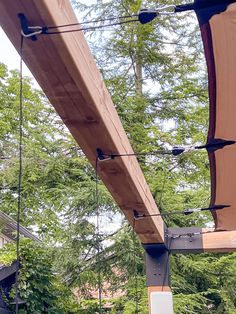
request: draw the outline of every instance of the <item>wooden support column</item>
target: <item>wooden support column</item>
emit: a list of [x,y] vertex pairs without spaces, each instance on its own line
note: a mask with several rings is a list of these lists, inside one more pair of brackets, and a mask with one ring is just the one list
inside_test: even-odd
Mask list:
[[[115,153],[121,154],[134,153],[109,94],[105,86],[90,50],[82,32],[75,32],[58,35],[38,35],[37,40],[33,42],[29,39],[24,39],[23,52],[23,59],[50,101],[91,163],[95,168],[98,147],[108,154]],[[140,213],[151,215],[159,212],[137,160],[136,157],[118,157],[113,160],[98,162],[98,173],[118,205],[123,211],[132,226],[135,218],[132,211],[136,210]],[[51,26],[69,24],[78,22],[69,0],[0,0],[0,24],[17,50],[20,51],[21,31],[18,14],[23,13],[28,20],[30,26]],[[164,243],[164,224],[161,217],[149,217],[135,223],[135,230],[142,243]]]
[[170,259],[169,261],[170,254],[168,249],[165,244],[148,244],[144,246],[146,254],[146,271],[148,291],[149,309],[149,314],[173,314],[173,305],[172,294],[170,286]]
[[148,287],[148,291],[149,309],[149,314],[173,314],[173,298],[171,290],[169,286],[159,287],[160,286],[156,286],[154,287]]

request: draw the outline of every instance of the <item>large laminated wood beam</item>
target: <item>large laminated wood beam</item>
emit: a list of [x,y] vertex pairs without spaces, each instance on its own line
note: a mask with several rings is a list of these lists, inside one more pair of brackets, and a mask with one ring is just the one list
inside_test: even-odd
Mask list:
[[[53,35],[39,35],[38,40],[33,42],[29,39],[24,39],[23,52],[23,59],[50,101],[91,163],[95,167],[97,154],[95,149],[99,148],[108,153],[134,153],[121,123],[110,96],[105,86],[89,48],[82,32],[76,32],[67,34]],[[139,213],[150,215],[158,213],[158,209],[138,163],[136,157],[123,157],[99,163],[98,168],[99,175],[117,203],[131,224],[134,222],[133,211],[137,209]],[[19,53],[20,49],[21,32],[18,14],[23,13],[27,18],[32,26],[46,26],[76,23],[77,19],[68,0],[0,0],[0,24]],[[142,243],[164,243],[164,224],[161,217],[149,217],[135,222],[135,230]]]

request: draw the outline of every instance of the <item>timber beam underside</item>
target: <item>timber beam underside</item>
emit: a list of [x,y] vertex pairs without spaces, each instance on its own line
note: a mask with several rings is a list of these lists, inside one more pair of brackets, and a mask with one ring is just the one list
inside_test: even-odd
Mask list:
[[[132,154],[133,151],[115,108],[110,95],[104,84],[97,66],[82,32],[54,35],[39,35],[37,40],[24,39],[22,57],[39,84],[92,165],[96,168],[97,148],[108,154]],[[118,205],[122,210],[139,237],[141,243],[164,243],[164,223],[161,217],[155,217],[151,215],[159,213],[157,206],[145,179],[136,157],[121,157],[106,161],[98,162],[97,172]],[[15,47],[20,53],[21,29],[18,13],[24,14],[28,21],[30,26],[64,25],[78,22],[69,0],[60,1],[56,0],[0,0],[0,24]],[[148,216],[144,221],[136,221],[134,226],[134,209]]]

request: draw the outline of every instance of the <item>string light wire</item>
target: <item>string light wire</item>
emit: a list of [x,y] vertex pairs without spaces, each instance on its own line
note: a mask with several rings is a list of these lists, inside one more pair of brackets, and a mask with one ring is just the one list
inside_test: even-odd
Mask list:
[[50,31],[48,32],[47,30],[41,34],[48,35],[55,35],[64,33],[68,33],[84,31],[90,31],[99,29],[104,28],[116,26],[126,24],[135,22],[139,22],[139,20],[137,19],[133,19],[131,20],[123,21],[114,23],[98,25],[97,26],[93,26],[83,27],[78,29],[74,29],[58,31]]
[[135,278],[135,314],[138,314],[139,310],[138,293],[138,281],[137,264],[137,260],[136,253],[137,249],[135,241],[135,236],[136,238],[135,231],[135,224],[136,220],[134,218],[133,220],[132,229],[132,233],[133,251],[133,270]]
[[53,29],[64,28],[68,27],[79,26],[88,24],[99,23],[110,21],[119,20],[130,18],[138,17],[138,14],[130,14],[128,15],[116,17],[113,17],[102,19],[95,20],[89,21],[80,22],[68,24],[66,24],[55,26],[48,26],[47,29]]
[[19,105],[19,167],[18,186],[18,190],[17,213],[17,223],[16,246],[16,253],[17,257],[16,264],[16,268],[15,291],[15,306],[16,314],[20,313],[19,312],[19,283],[20,255],[20,220],[22,204],[22,188],[23,166],[23,56],[22,58],[23,52],[23,45],[24,39],[22,35],[21,37],[20,48],[20,82]]
[[98,162],[99,160],[97,156],[96,161],[95,167],[96,175],[96,181],[95,185],[96,185],[95,190],[95,194],[96,214],[97,219],[96,224],[96,231],[97,237],[96,235],[97,248],[97,252],[98,278],[98,288],[99,308],[99,314],[102,314],[102,286],[101,271],[101,267],[100,248],[101,243],[100,238],[100,219],[99,200],[98,181]]

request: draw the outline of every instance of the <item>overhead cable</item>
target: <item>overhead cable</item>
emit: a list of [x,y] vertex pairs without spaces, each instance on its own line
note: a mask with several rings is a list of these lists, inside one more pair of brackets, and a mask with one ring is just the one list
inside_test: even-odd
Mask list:
[[20,53],[20,82],[19,105],[19,164],[18,187],[17,210],[17,222],[16,245],[16,254],[17,258],[16,263],[16,268],[15,291],[15,306],[16,314],[20,313],[19,312],[19,280],[20,258],[20,223],[22,204],[22,188],[23,166],[23,56],[22,58],[23,52],[23,40],[24,42],[23,36],[21,36]]
[[104,152],[99,148],[97,148],[97,153],[99,161],[105,161],[109,159],[114,159],[117,157],[141,156],[164,155],[169,155],[176,156],[180,155],[185,152],[189,152],[198,150],[205,149],[209,152],[213,152],[219,149],[223,149],[226,146],[234,145],[236,142],[235,140],[230,140],[220,139],[216,138],[216,139],[209,140],[206,144],[194,146],[184,146],[180,147],[176,146],[170,149],[157,150],[146,152],[121,153],[110,153]]
[[187,209],[183,211],[176,211],[168,212],[153,214],[148,214],[140,213],[136,210],[134,210],[134,217],[137,221],[138,220],[149,217],[163,216],[182,215],[188,215],[199,212],[206,211],[211,211],[222,210],[225,208],[227,208],[231,206],[229,205],[224,205],[218,204],[220,205],[214,205],[209,207],[203,208],[197,208]]
[[101,268],[100,249],[101,249],[100,232],[100,219],[99,200],[98,181],[98,158],[96,158],[96,170],[95,168],[96,174],[95,193],[96,214],[97,219],[96,234],[96,241],[97,251],[98,275],[98,290],[99,308],[99,314],[102,314],[102,287]]

